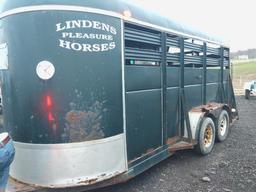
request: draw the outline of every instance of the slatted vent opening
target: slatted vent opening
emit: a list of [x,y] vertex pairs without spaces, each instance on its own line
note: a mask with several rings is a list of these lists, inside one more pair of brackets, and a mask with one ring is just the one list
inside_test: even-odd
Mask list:
[[129,65],[148,65],[159,66],[161,61],[161,33],[157,31],[127,23],[125,23],[125,56],[126,64]]
[[[136,65],[159,66],[162,58],[161,39],[161,32],[159,31],[129,23],[125,23],[125,28],[124,32],[125,36],[125,59],[126,65]],[[221,68],[222,58],[224,62],[224,69],[229,67],[229,48],[224,48],[223,54],[222,51],[223,50],[219,45],[208,43],[206,43],[206,55],[204,55],[204,42],[190,38],[184,38],[184,63],[185,67],[202,68],[204,64],[204,59],[206,59],[206,66],[212,68]],[[166,39],[166,58],[167,66],[174,67],[180,67],[181,51],[181,39],[178,35],[172,34],[167,34]]]

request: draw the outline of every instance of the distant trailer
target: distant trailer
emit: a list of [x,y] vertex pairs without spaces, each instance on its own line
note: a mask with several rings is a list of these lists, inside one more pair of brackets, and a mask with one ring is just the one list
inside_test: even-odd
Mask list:
[[8,190],[25,191],[52,188],[62,191],[64,187],[75,191],[100,187],[126,181],[172,155],[177,150],[194,148],[203,155],[211,153],[215,140],[223,141],[227,138],[230,126],[238,116],[233,88],[230,76],[230,66],[229,49],[222,41],[192,30],[161,16],[120,0],[105,1],[97,0],[90,1],[84,0],[73,1],[63,0],[42,1],[22,0],[2,0],[0,18],[0,61],[4,127],[12,136],[17,151],[10,173],[12,178]]

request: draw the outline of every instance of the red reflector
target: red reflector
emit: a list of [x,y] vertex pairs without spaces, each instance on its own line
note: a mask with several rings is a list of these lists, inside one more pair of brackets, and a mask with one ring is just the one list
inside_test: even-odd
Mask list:
[[46,106],[48,107],[52,107],[52,98],[50,96],[46,96]]
[[51,111],[50,113],[49,111],[48,116],[48,121],[54,121],[55,119]]

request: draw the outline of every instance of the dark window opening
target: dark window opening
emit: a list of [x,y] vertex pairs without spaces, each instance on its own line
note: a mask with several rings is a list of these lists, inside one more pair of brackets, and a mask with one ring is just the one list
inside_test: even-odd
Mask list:
[[125,43],[125,47],[133,48],[143,50],[149,50],[156,51],[160,51],[160,46],[158,45],[151,44],[147,43],[143,43],[129,40],[126,40]]
[[134,65],[149,66],[159,66],[160,64],[160,62],[152,61],[135,60],[133,59],[126,59],[125,61],[126,63],[124,64],[129,65]]

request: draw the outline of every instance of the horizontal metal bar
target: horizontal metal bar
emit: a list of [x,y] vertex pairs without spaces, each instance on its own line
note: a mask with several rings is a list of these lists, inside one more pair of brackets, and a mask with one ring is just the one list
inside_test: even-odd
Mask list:
[[207,65],[220,65],[220,59],[211,58],[207,58]]
[[167,90],[178,89],[180,88],[178,87],[167,87]]
[[203,46],[201,45],[196,44],[188,42],[185,41],[184,44],[184,48],[187,49],[192,50],[190,51],[201,52],[203,51]]
[[179,39],[177,38],[173,38],[167,37],[166,44],[168,47],[179,47],[180,43],[179,44]]
[[161,56],[161,52],[159,51],[148,50],[144,49],[140,49],[127,47],[125,49],[126,54],[127,53],[136,53],[145,54],[149,54],[157,56]]
[[179,62],[180,60],[179,61],[180,55],[178,54],[172,54],[168,53],[167,56],[166,60],[168,61],[166,62]]
[[185,55],[184,60],[185,63],[190,63],[199,64],[203,64],[203,57],[201,56],[191,56]]
[[127,94],[134,93],[147,92],[157,91],[161,91],[161,88],[157,88],[155,89],[148,89],[142,90],[130,91],[126,91]]
[[207,47],[207,54],[211,54],[220,56],[220,49],[218,48]]
[[128,59],[134,59],[143,60],[160,61],[161,59],[161,52],[158,52],[146,50],[134,49],[130,48],[126,48],[125,51],[125,58]]
[[[203,86],[203,82],[202,84],[195,84],[191,85],[193,84],[189,85],[185,85],[185,89],[187,86],[187,88],[192,87]],[[208,85],[216,85],[221,83],[219,82],[214,82],[212,83],[206,83],[206,87]]]
[[138,30],[130,28],[125,28],[125,40],[129,40],[143,42],[151,44],[155,44],[160,46],[160,34],[149,33],[149,32],[141,30]]
[[[187,85],[183,86],[186,88],[192,87],[203,86],[203,82],[202,84]],[[217,85],[221,83],[219,82],[215,82],[211,83],[207,83],[206,85]],[[167,90],[170,90],[180,88],[178,87],[167,87]],[[224,84],[229,82],[227,81],[223,81]]]

